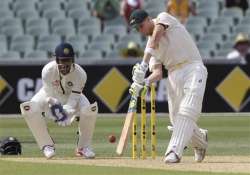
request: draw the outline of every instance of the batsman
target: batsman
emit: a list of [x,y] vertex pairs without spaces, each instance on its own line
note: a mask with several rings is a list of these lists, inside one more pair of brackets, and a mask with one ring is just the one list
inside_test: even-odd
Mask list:
[[91,142],[95,126],[96,118],[98,111],[97,103],[90,104],[90,102],[82,92],[84,88],[87,78],[86,73],[82,67],[74,62],[75,53],[70,43],[60,43],[55,50],[55,59],[44,66],[42,70],[42,80],[43,86],[31,100],[20,104],[21,112],[38,145],[43,152],[45,157],[49,159],[55,156],[55,144],[52,138],[50,137],[44,117],[48,117],[54,121],[60,126],[67,126],[71,124],[77,116],[79,119],[79,127],[78,131],[79,135],[75,153],[77,156],[81,156],[85,158],[94,158],[95,154],[91,147]]
[[[141,63],[134,66],[133,71],[133,82],[130,88],[130,92],[139,96],[144,86],[148,86],[153,82],[160,80],[162,77],[162,71],[163,67],[168,70],[167,90],[169,111],[169,115],[173,130],[171,138],[165,154],[164,161],[166,163],[179,163],[182,157],[184,148],[190,143],[194,150],[196,162],[201,162],[204,158],[208,144],[207,139],[207,130],[201,129],[196,125],[201,112],[203,98],[206,85],[207,75],[207,70],[202,61],[202,59],[197,47],[191,36],[185,28],[177,19],[165,12],[160,13],[155,19],[151,19],[146,11],[142,10],[134,10],[130,17],[130,25],[143,35],[148,36],[148,41],[144,53],[143,59]],[[149,68],[152,73],[147,77],[144,76]]]

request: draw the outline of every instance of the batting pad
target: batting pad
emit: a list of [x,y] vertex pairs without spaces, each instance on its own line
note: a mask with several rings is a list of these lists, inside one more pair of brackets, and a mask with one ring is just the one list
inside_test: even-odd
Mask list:
[[26,102],[20,105],[20,106],[22,114],[23,115],[26,122],[36,141],[40,149],[42,150],[45,145],[49,145],[53,146],[54,144],[54,143],[48,132],[47,126],[45,121],[42,117],[41,113],[39,112],[34,112],[36,111],[30,108],[34,107],[35,106],[31,103],[33,102]]
[[91,141],[93,136],[95,125],[96,120],[96,116],[83,116],[85,117],[81,117],[79,123],[79,138],[77,147],[80,148],[87,147],[91,146]]
[[80,113],[79,130],[79,138],[77,147],[80,148],[86,147],[90,147],[95,127],[97,112],[98,112],[98,108],[97,103],[92,103],[88,108],[82,109]]
[[183,153],[184,147],[188,144],[190,140],[193,135],[195,122],[191,119],[181,115],[178,115],[174,124],[173,128],[173,132],[168,146],[167,150],[165,154],[166,155],[172,151],[176,153],[179,158],[181,158]]

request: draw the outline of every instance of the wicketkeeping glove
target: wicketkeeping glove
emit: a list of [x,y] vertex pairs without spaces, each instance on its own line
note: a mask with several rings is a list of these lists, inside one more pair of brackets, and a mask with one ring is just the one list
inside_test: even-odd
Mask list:
[[60,102],[56,99],[51,97],[49,97],[48,96],[47,101],[49,105],[50,111],[48,115],[48,117],[55,121],[59,126],[66,126],[71,124],[71,122],[70,118],[67,113],[63,108],[63,107]]
[[61,104],[54,104],[50,106],[51,113],[54,118],[54,121],[60,126],[66,126],[71,124],[71,122],[70,118],[63,108]]
[[140,95],[145,95],[147,91],[147,86],[138,84],[139,83],[133,82],[131,86],[130,87],[129,92],[132,96],[137,97],[142,96]]

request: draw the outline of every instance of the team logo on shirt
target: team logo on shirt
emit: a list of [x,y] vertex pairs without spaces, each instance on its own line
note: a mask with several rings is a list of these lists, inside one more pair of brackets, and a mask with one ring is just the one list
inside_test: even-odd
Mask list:
[[72,87],[73,85],[74,84],[70,81],[66,83],[69,85],[67,86]]

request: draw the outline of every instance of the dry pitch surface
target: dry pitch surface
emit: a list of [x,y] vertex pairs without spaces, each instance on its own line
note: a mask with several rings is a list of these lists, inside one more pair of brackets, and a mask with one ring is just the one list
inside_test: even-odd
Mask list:
[[68,157],[69,158],[54,158],[50,160],[46,160],[45,158],[13,158],[9,157],[4,158],[0,158],[2,160],[21,162],[53,163],[62,164],[76,164],[81,165],[104,166],[128,167],[143,168],[155,169],[174,170],[183,171],[216,172],[220,172],[243,173],[250,173],[250,156],[207,156],[202,163],[194,163],[193,157],[189,157],[185,156],[187,157],[183,157],[182,162],[177,164],[164,164],[161,157],[159,157],[155,160],[150,159],[144,160],[131,160],[131,158],[98,158],[90,160],[85,159]]

